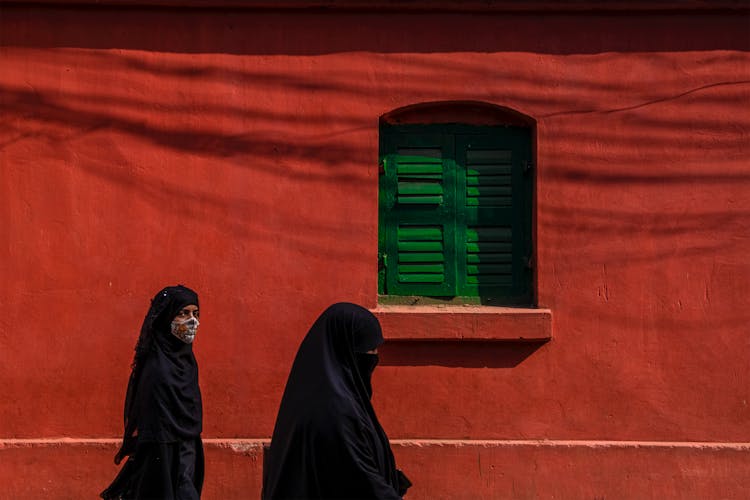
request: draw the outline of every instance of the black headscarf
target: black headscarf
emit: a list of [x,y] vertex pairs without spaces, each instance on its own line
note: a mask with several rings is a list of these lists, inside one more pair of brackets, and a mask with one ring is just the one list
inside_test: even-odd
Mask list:
[[378,319],[362,306],[346,303],[339,303],[331,306],[315,321],[299,348],[289,376],[278,414],[270,447],[264,461],[263,499],[311,498],[342,498],[399,499],[398,477],[388,438],[379,423],[370,401],[369,379],[374,367],[373,358],[358,361],[358,355],[374,349],[384,342]]
[[186,344],[171,334],[170,325],[177,313],[187,305],[199,306],[197,293],[181,285],[163,288],[152,300],[150,308],[144,320],[135,350],[135,354],[125,400],[124,417],[125,428],[122,446],[115,458],[116,463],[134,452],[138,443],[152,442],[157,443],[169,443],[200,436],[202,429],[202,403],[198,380],[198,368],[192,349],[192,344]]

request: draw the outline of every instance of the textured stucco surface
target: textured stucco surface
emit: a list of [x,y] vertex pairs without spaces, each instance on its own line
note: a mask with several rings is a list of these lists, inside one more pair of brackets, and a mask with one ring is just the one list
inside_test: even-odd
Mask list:
[[[385,346],[374,380],[376,409],[392,439],[565,440],[746,443],[749,381],[750,203],[750,60],[746,13],[630,12],[625,14],[308,12],[21,7],[3,6],[0,18],[0,306],[1,439],[115,438],[121,433],[122,405],[134,343],[150,296],[165,284],[185,283],[201,293],[202,324],[195,346],[201,369],[206,439],[268,438],[296,346],[316,316],[330,303],[344,299],[377,308],[377,235],[378,117],[395,109],[420,102],[469,100],[509,107],[536,120],[535,270],[538,305],[551,311],[552,340],[546,343],[393,341]],[[747,489],[730,470],[748,464],[747,449],[683,456],[668,449],[524,449],[502,446],[479,452],[400,449],[397,456],[431,491],[460,486],[487,498],[551,497],[555,481],[568,477],[573,497],[625,497],[633,477],[652,467],[666,467],[651,482],[707,488],[720,483],[728,499]],[[44,462],[52,480],[74,492],[96,489],[114,476],[110,445],[76,447],[61,440],[58,446],[3,449],[15,457],[1,472],[8,477]],[[238,488],[257,488],[257,459],[216,449],[209,452],[209,481],[237,481]],[[478,455],[507,471],[486,484],[468,469]],[[51,465],[84,454],[91,468],[77,475]],[[435,318],[409,326],[429,338]],[[404,337],[398,322],[389,321],[385,336]],[[594,482],[590,468],[601,464],[603,475]],[[680,490],[658,490],[668,497],[681,497]]]

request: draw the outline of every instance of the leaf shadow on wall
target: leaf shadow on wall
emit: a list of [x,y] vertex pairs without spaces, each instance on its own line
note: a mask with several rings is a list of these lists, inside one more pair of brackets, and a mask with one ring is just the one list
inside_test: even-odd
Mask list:
[[[747,224],[745,205],[685,213],[678,194],[750,182],[744,163],[748,117],[735,111],[746,99],[747,78],[733,69],[744,60],[742,53],[704,54],[702,65],[721,69],[715,76],[701,77],[691,66],[657,74],[643,70],[640,78],[596,77],[582,71],[581,58],[570,58],[570,66],[547,66],[543,58],[534,71],[524,72],[510,65],[488,65],[485,60],[499,53],[530,52],[522,57],[534,62],[539,54],[583,54],[750,49],[743,16],[645,15],[552,16],[541,23],[534,14],[492,15],[418,15],[422,23],[412,30],[402,29],[416,16],[390,13],[324,15],[320,13],[108,8],[41,8],[32,15],[23,7],[3,7],[2,45],[10,48],[0,89],[0,106],[6,119],[0,128],[0,148],[16,148],[15,156],[38,159],[41,154],[68,155],[64,163],[113,186],[129,200],[159,208],[184,195],[194,201],[182,210],[185,215],[240,241],[299,256],[329,255],[348,263],[362,263],[364,255],[376,262],[372,210],[376,206],[377,118],[378,104],[331,109],[316,105],[300,110],[310,93],[312,103],[366,101],[373,89],[409,102],[459,93],[457,87],[473,81],[503,82],[478,97],[531,112],[542,109],[540,144],[546,149],[538,175],[544,191],[537,202],[537,222],[548,239],[542,243],[584,269],[599,262],[631,264],[656,259],[692,259],[741,249]],[[126,154],[137,148],[150,149],[174,163],[188,157],[206,173],[246,169],[266,179],[268,184],[218,192],[212,185],[184,187],[147,172],[158,162]],[[569,202],[577,192],[591,198],[607,189],[637,193],[651,205],[632,209],[607,202],[602,194],[585,204]],[[337,213],[347,215],[347,225],[318,210],[321,185],[346,188]],[[598,235],[647,234],[649,248],[621,245],[600,249]],[[436,358],[461,366],[461,352],[483,351],[467,344],[452,354],[427,345]],[[436,59],[434,53],[479,52],[479,57]],[[369,211],[347,213],[354,198],[369,200]],[[639,70],[613,54],[611,71]],[[653,162],[678,155],[670,169],[653,169]],[[333,65],[328,58],[292,57],[340,53],[341,62]],[[663,68],[658,53],[644,69]],[[507,344],[486,347],[503,358]],[[291,189],[298,194],[292,204],[284,195]],[[237,58],[235,54],[264,55],[257,58]],[[570,245],[571,236],[578,236],[581,244]],[[275,62],[265,54],[285,56]],[[485,365],[498,364],[488,354]],[[688,244],[674,246],[676,236]],[[572,259],[585,252],[586,260]]]

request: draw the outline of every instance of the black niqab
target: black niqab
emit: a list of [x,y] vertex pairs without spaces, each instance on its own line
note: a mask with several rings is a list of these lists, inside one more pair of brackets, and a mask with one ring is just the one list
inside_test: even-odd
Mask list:
[[139,443],[168,443],[198,437],[202,430],[202,403],[198,380],[198,369],[191,344],[186,344],[171,334],[170,327],[172,321],[179,311],[187,305],[199,306],[197,294],[189,288],[179,285],[162,289],[151,301],[151,306],[142,324],[126,395],[124,418],[125,429],[122,446],[115,458],[117,464],[122,458],[133,453]]
[[377,348],[383,341],[380,325],[372,313],[355,304],[339,303],[331,306],[316,320],[300,346],[290,373],[280,407],[270,446],[264,464],[263,499],[311,498],[342,498],[399,499],[399,481],[388,439],[378,421],[370,401],[369,379],[374,366],[372,357],[363,365],[357,359],[358,355]]

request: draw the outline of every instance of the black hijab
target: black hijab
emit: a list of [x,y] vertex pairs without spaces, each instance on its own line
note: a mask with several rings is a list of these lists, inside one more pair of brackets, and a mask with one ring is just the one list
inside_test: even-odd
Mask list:
[[399,499],[398,477],[388,439],[378,421],[370,401],[369,380],[374,365],[371,358],[358,359],[358,355],[374,349],[384,342],[377,318],[362,306],[346,303],[339,303],[331,306],[317,319],[301,344],[292,367],[281,403],[270,446],[264,461],[263,499],[307,498]]
[[152,300],[150,308],[144,320],[137,345],[126,395],[124,414],[125,429],[122,446],[114,460],[118,464],[123,457],[132,454],[139,442],[169,443],[200,436],[202,429],[202,403],[198,380],[198,368],[192,349],[192,344],[186,344],[171,334],[170,325],[177,313],[187,305],[199,306],[197,293],[181,285],[163,288]]

